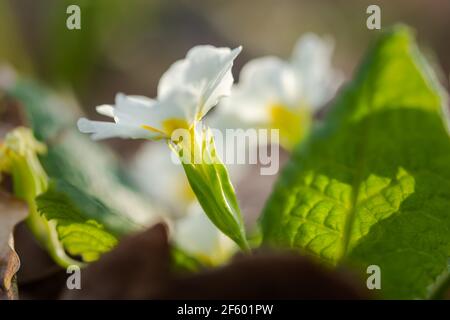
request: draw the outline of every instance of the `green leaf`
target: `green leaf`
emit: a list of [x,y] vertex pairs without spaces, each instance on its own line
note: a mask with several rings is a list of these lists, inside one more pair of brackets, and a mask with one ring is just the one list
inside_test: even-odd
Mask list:
[[[111,214],[107,214],[109,209],[105,207],[93,197],[88,195],[63,181],[51,183],[47,191],[36,198],[37,208],[40,213],[44,215],[47,220],[55,222],[59,238],[67,252],[74,256],[81,256],[83,261],[88,262],[97,260],[101,254],[109,251],[116,245],[117,240],[112,234],[105,230],[104,226],[96,221],[103,220],[100,216],[106,216],[110,218]],[[92,215],[91,219],[85,215]],[[111,219],[116,223],[117,219]]]
[[37,206],[40,213],[45,215],[47,219],[56,219],[80,221],[97,221],[100,225],[104,225],[109,232],[116,236],[124,235],[135,227],[129,220],[121,215],[113,209],[110,208],[94,196],[70,184],[64,180],[58,179],[54,179],[50,184],[49,188],[42,194],[36,198]]
[[441,88],[418,51],[410,32],[406,27],[399,26],[383,34],[370,52],[355,78],[342,93],[321,127],[317,128],[303,145],[299,146],[283,172],[263,213],[262,227],[265,244],[302,249],[331,264],[347,262],[356,265],[367,278],[366,267],[373,264],[381,267],[382,296],[389,298],[431,298],[448,280],[447,260],[450,254],[450,140],[443,112],[446,101]]

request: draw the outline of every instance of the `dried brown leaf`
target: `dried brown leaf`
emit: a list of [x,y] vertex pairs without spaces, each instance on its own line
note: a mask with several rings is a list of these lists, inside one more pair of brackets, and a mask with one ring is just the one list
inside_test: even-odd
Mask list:
[[161,224],[149,230],[124,240],[117,247],[81,272],[82,290],[66,290],[63,295],[63,299],[355,299],[367,297],[367,293],[356,285],[348,274],[328,269],[319,265],[307,258],[294,253],[259,252],[252,255],[239,256],[228,265],[218,268],[205,270],[191,274],[171,272],[166,230]]
[[67,289],[62,295],[62,299],[144,299],[157,296],[169,282],[170,256],[166,227],[162,224],[158,224],[150,229],[139,234],[127,238],[120,242],[118,246],[110,252],[103,255],[100,259],[81,270],[81,290],[71,290]]
[[19,255],[14,251],[13,230],[16,224],[25,219],[28,213],[28,209],[26,204],[10,195],[0,191],[0,299],[13,299],[17,297],[17,293],[14,285],[13,284],[13,278],[19,269],[20,265]]
[[357,285],[353,278],[346,272],[333,270],[324,267],[308,258],[295,253],[259,252],[252,255],[240,256],[227,266],[187,276],[177,277],[173,280],[163,298],[174,299],[295,299],[361,299],[369,296],[364,289]]

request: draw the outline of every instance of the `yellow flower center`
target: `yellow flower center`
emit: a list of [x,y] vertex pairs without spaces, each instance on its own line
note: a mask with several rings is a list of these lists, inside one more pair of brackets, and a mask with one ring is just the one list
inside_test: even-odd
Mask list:
[[161,134],[164,137],[170,138],[170,137],[175,130],[180,129],[189,129],[189,125],[187,121],[184,119],[171,118],[164,120],[162,123],[162,130],[159,129],[148,125],[142,125],[141,127],[149,131]]
[[189,129],[189,125],[187,121],[183,119],[178,119],[172,118],[174,119],[168,119],[163,121],[162,124],[163,129],[168,135],[169,136],[177,129]]
[[269,107],[270,112],[271,128],[280,130],[280,144],[288,150],[292,150],[293,147],[302,140],[307,132],[308,132],[311,121],[311,114],[307,108],[301,107],[296,109],[290,108],[282,104],[274,104]]

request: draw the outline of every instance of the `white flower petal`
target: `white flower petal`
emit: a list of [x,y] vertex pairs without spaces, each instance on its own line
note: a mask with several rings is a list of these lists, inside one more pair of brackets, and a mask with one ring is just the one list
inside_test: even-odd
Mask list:
[[162,99],[173,91],[185,90],[189,90],[196,93],[198,99],[195,112],[200,117],[204,116],[217,102],[219,98],[229,94],[233,82],[233,78],[231,72],[233,61],[241,51],[241,47],[231,50],[228,48],[218,48],[208,45],[203,46],[197,46],[189,50],[185,59],[175,62],[162,77],[158,85],[158,99]]
[[246,90],[236,87],[232,92],[231,96],[221,100],[219,108],[216,109],[212,115],[207,118],[206,121],[212,128],[216,128],[221,130],[235,128],[252,128],[259,127],[267,123],[270,119],[268,111],[264,106],[269,105],[270,101],[261,97],[249,94]]
[[98,140],[116,137],[123,138],[130,138],[134,139],[143,138],[152,138],[152,133],[147,130],[138,127],[134,127],[117,124],[112,122],[94,121],[89,120],[85,118],[80,118],[77,123],[78,128],[80,132],[85,133],[90,133],[93,140]]
[[[239,84],[233,87],[231,96],[223,99],[220,107],[212,117],[214,121],[213,127],[221,128],[224,120],[229,127],[254,127],[265,126],[270,120],[270,108],[276,105],[283,105],[287,107],[295,108],[299,106],[299,95],[301,92],[301,86],[290,65],[275,57],[264,57],[250,61],[245,65],[241,72]],[[229,126],[234,118],[236,125]]]
[[139,95],[128,95],[129,98],[133,101],[142,105],[147,105],[145,106],[151,107],[151,105],[155,103],[155,100],[151,98],[145,96]]
[[157,103],[154,114],[158,120],[171,119],[175,119],[186,120],[188,124],[194,123],[195,117],[195,109],[197,105],[198,98],[195,91],[187,88],[183,89],[177,90],[171,92],[166,95],[160,100]]
[[117,123],[121,123],[136,126],[140,126],[144,124],[149,124],[153,122],[153,118],[154,108],[156,101],[148,98],[146,99],[138,98],[134,96],[128,96],[121,93],[116,94],[114,114]]
[[128,96],[120,93],[116,95],[115,107],[108,105],[101,105],[96,108],[98,113],[115,118],[115,123],[111,122],[92,121],[85,119],[79,119],[79,128],[81,132],[92,133],[92,139],[105,139],[113,137],[132,138],[151,138],[162,137],[170,134],[170,132],[165,132],[164,123],[167,120],[183,120],[189,123],[193,122],[195,116],[194,114],[197,98],[193,92],[188,90],[178,90],[170,93],[160,101],[156,101],[151,99],[137,96]]
[[[280,59],[275,57],[263,57],[251,61],[244,66],[241,72],[241,87],[247,91],[251,95],[257,95],[262,98],[269,101],[274,104],[283,104],[289,107],[293,104],[295,104],[301,91],[301,85],[289,65]],[[297,105],[292,106],[297,108]]]
[[302,80],[304,98],[312,108],[316,109],[320,107],[333,97],[337,89],[342,82],[342,75],[333,69],[331,63],[334,46],[332,39],[328,38],[323,39],[314,34],[310,33],[303,36],[297,41],[293,52],[292,63],[297,72],[298,77]]
[[96,107],[96,112],[100,114],[109,117],[114,118],[114,107],[110,105],[108,105],[104,104],[106,105],[101,105]]
[[158,86],[158,96],[156,101],[142,96],[128,96],[121,93],[117,94],[114,106],[104,105],[96,107],[99,114],[114,118],[115,123],[110,123],[80,120],[79,125],[81,131],[92,133],[92,138],[101,139],[118,136],[135,138],[142,137],[151,138],[162,137],[167,138],[176,128],[194,125],[196,121],[201,119],[218,101],[220,97],[229,94],[233,81],[231,69],[234,60],[241,50],[240,47],[234,50],[227,48],[216,48],[212,46],[198,46],[189,50],[185,59],[175,62],[162,77]]
[[179,60],[173,63],[166,72],[162,75],[158,84],[157,95],[158,99],[162,98],[171,92],[176,89],[185,87],[186,85],[185,80],[185,76],[189,67],[189,62],[185,59]]
[[100,114],[114,118],[115,123],[113,122],[91,121],[83,118],[78,121],[78,127],[81,132],[88,133],[92,133],[91,138],[97,140],[115,137],[138,139],[136,138],[153,138],[161,136],[162,134],[144,129],[143,125],[154,127],[159,129],[160,125],[160,120],[155,114],[154,106],[157,101],[140,96],[128,96],[121,93],[117,93],[115,101],[115,106],[107,105],[101,105],[96,107],[96,111]]
[[242,46],[234,49],[223,59],[222,64],[220,68],[216,78],[208,82],[202,98],[204,103],[203,109],[201,111],[201,116],[203,116],[213,107],[217,104],[220,98],[230,95],[231,90],[234,80],[231,70],[234,60],[239,54],[242,50]]

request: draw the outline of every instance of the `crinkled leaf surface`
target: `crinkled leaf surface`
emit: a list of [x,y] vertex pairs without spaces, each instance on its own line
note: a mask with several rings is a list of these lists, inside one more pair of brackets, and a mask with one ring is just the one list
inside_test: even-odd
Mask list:
[[[51,183],[47,191],[36,198],[37,207],[39,212],[48,220],[55,221],[59,238],[66,251],[75,256],[81,256],[83,261],[90,262],[98,259],[101,254],[110,251],[117,243],[116,237],[108,231],[105,230],[104,226],[96,221],[111,219],[109,230],[116,229],[122,231],[118,224],[121,220],[120,215],[118,218],[99,202],[94,198],[86,194],[82,191],[62,181]],[[96,218],[103,215],[107,216],[102,219]]]
[[331,264],[337,264],[346,261],[356,265],[365,275],[367,266],[374,264],[381,267],[381,294],[388,298],[430,298],[449,282],[447,261],[450,254],[450,142],[447,125],[443,112],[446,101],[441,88],[418,51],[408,28],[399,26],[383,34],[367,56],[356,77],[342,93],[321,127],[314,131],[305,144],[299,146],[284,171],[265,209],[262,222],[265,243],[273,245],[305,250]]
[[76,220],[75,216],[82,217],[87,220],[94,220],[100,222],[105,225],[109,232],[117,236],[124,235],[135,227],[128,219],[106,205],[95,197],[89,194],[83,190],[61,179],[53,179],[47,191],[36,198],[37,207],[39,211],[50,219],[63,217],[65,215],[59,211],[67,211]]

